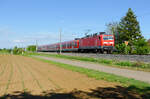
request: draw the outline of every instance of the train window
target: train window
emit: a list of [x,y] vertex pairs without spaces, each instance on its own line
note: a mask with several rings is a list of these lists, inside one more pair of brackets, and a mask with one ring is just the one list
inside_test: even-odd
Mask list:
[[70,47],[70,43],[69,44],[68,42],[67,47]]
[[77,42],[75,42],[75,47],[77,47]]
[[113,36],[104,36],[103,39],[106,40],[113,40]]
[[99,35],[99,41],[101,39]]

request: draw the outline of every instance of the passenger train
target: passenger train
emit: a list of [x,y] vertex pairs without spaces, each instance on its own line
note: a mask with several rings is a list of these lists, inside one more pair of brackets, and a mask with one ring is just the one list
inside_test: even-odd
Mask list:
[[88,51],[93,52],[98,52],[102,53],[106,52],[108,53],[112,53],[112,52],[114,48],[115,43],[114,39],[114,35],[110,34],[106,34],[105,32],[98,32],[100,33],[96,33],[92,35],[88,35],[82,38],[76,38],[75,40],[69,41],[53,44],[44,45],[38,46],[37,51],[40,52],[59,52],[61,48],[61,51],[66,52],[90,52]]

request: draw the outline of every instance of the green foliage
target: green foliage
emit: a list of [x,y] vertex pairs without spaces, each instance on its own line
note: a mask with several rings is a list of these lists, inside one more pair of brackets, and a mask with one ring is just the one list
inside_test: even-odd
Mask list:
[[132,66],[132,63],[128,61],[123,61],[121,62],[117,62],[114,64],[121,66]]
[[2,49],[0,49],[0,53],[7,54],[11,53],[12,49],[8,49],[4,48]]
[[99,63],[110,64],[114,63],[113,62],[112,60],[102,59],[98,60]]
[[35,45],[31,45],[27,47],[27,51],[34,52],[36,51],[36,46]]
[[135,42],[134,43],[135,49],[134,47],[133,54],[140,54],[138,55],[144,54],[148,54],[150,51],[150,49],[146,40],[145,39],[141,39]]
[[125,45],[125,43],[118,44],[117,43],[116,48],[119,54],[140,54],[138,55],[148,54],[150,51],[150,47],[148,45],[147,41],[144,39],[140,39],[136,41],[134,41],[132,46],[129,45]]
[[150,38],[148,41],[149,47],[150,45]]
[[129,41],[130,46],[132,46],[134,41],[136,41],[144,37],[141,35],[141,33],[139,23],[136,18],[135,14],[134,13],[131,9],[132,8],[129,8],[127,13],[125,17],[122,18],[120,24],[119,22],[118,33],[120,33],[119,39],[120,37],[119,41],[120,39],[120,43],[123,43],[125,41]]
[[130,52],[130,48],[131,50],[130,46],[125,45],[125,43],[120,43],[122,44],[117,44],[116,47],[117,51],[119,52],[117,53],[124,54],[129,54]]
[[17,55],[18,54],[23,54],[25,52],[23,48],[17,48],[17,46],[15,46],[13,50],[13,54]]
[[[116,32],[119,33],[119,34],[115,40],[117,40],[117,42],[115,42],[116,46],[117,49],[119,54],[140,54],[140,55],[144,54],[148,54],[150,52],[147,41],[144,38],[141,33],[139,23],[136,18],[135,14],[134,13],[131,9],[132,8],[129,8],[127,13],[126,16],[124,16],[121,20],[121,21],[118,26],[117,24]],[[124,42],[127,41],[129,42],[128,46],[125,45]],[[150,39],[148,42],[150,43]]]

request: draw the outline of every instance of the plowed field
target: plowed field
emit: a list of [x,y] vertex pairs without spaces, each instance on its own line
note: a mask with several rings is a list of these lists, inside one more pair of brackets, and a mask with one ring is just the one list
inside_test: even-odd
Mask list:
[[[11,97],[8,99],[17,99],[15,98],[22,99],[34,99],[32,98],[39,99],[43,99],[47,98],[54,99],[85,99],[97,99],[96,96],[96,90],[101,90],[101,95],[106,90],[105,88],[115,88],[116,84],[104,81],[98,80],[96,80],[92,78],[88,78],[86,75],[75,72],[61,68],[55,66],[50,64],[46,63],[30,58],[22,56],[8,55],[0,55],[0,97],[3,96],[3,98],[8,97],[6,98]],[[118,88],[117,93],[114,93],[119,97],[121,97],[118,99],[122,99],[119,92],[118,90],[124,89],[122,88]],[[95,91],[95,93],[91,95],[89,94],[93,92]],[[111,89],[108,89],[111,91],[108,93],[112,93]],[[75,95],[72,94],[74,93]],[[96,98],[91,98],[94,97]]]

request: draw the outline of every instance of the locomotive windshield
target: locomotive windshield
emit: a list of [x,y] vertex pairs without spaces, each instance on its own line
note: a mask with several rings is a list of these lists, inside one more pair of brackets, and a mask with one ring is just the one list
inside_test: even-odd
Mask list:
[[103,39],[106,40],[113,40],[113,36],[104,36]]

